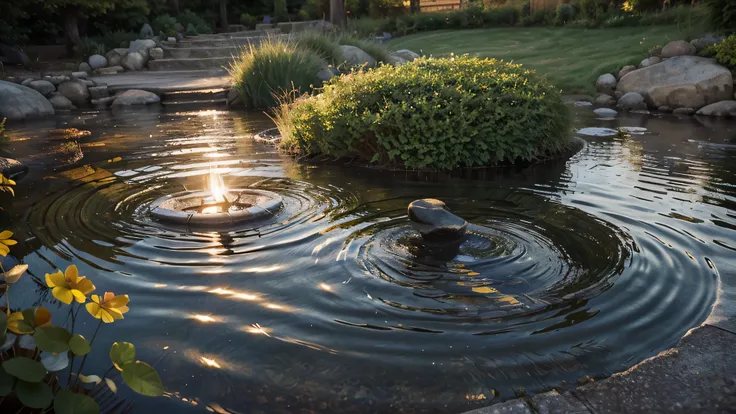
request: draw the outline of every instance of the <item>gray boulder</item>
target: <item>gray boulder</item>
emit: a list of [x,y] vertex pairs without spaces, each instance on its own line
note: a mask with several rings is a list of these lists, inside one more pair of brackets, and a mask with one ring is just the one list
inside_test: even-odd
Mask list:
[[29,169],[28,167],[15,159],[9,158],[0,157],[0,174],[8,178],[15,180],[18,178],[23,176],[28,173]]
[[108,61],[109,66],[121,66],[123,57],[127,54],[128,50],[127,48],[116,48],[106,53],[106,57]]
[[639,67],[642,68],[648,67],[661,62],[663,60],[659,57],[655,56],[644,59],[640,64]]
[[36,79],[32,78],[28,78],[24,80],[21,83],[22,86],[29,86],[31,82],[32,82]]
[[678,115],[691,115],[695,113],[697,111],[693,108],[677,108],[672,111],[673,114]]
[[149,49],[156,47],[155,41],[148,39],[140,39],[129,42],[131,43],[128,49],[128,53],[137,52],[141,54],[144,58],[148,58]]
[[167,40],[167,42],[176,44],[177,43],[177,39],[174,37],[168,37]]
[[354,46],[346,45],[339,46],[341,55],[341,60],[351,66],[364,66],[368,68],[372,68],[376,66],[376,60],[359,48]]
[[124,71],[124,68],[121,66],[109,66],[111,67],[103,68],[99,69],[95,71],[97,74],[106,75],[113,75]]
[[672,108],[671,108],[667,106],[661,106],[656,109],[661,112],[671,113],[673,111]]
[[48,81],[52,83],[53,85],[57,86],[61,84],[70,80],[70,77],[62,75],[59,75],[55,76],[44,76],[44,78],[43,79]]
[[467,222],[463,219],[451,213],[448,207],[442,201],[434,199],[420,199],[412,202],[408,207],[408,215],[413,228],[420,233],[425,240],[429,242],[440,243],[457,241],[465,235],[467,228]]
[[317,77],[323,82],[329,81],[331,79],[337,75],[336,71],[331,68],[323,68],[317,73]]
[[711,59],[692,56],[679,56],[668,59],[659,64],[634,71],[624,76],[618,83],[618,90],[624,92],[637,92],[642,95],[649,106],[656,108],[662,106],[667,106],[673,108],[699,108],[712,103],[732,99],[734,86],[731,72]]
[[84,80],[88,78],[88,73],[86,72],[81,71],[79,72],[72,72],[72,77],[78,80]]
[[392,55],[400,58],[408,62],[410,62],[416,59],[420,58],[420,55],[411,51],[406,49],[396,51],[392,52]]
[[146,105],[160,102],[160,97],[153,93],[141,90],[129,90],[116,97],[112,104],[113,107],[140,105]]
[[136,52],[130,52],[123,57],[122,64],[123,68],[129,71],[138,71],[143,70],[146,64],[146,60],[140,53]]
[[2,61],[7,65],[20,65],[25,67],[29,67],[31,62],[28,56],[23,51],[7,45],[0,43],[0,54],[3,58]]
[[697,111],[696,115],[710,116],[723,117],[736,117],[736,101],[732,100],[728,100],[711,104],[704,107]]
[[72,102],[75,106],[84,106],[87,104],[89,97],[88,87],[81,81],[68,81],[60,84],[58,88],[58,92],[60,93]]
[[609,73],[603,74],[599,76],[597,80],[595,85],[596,89],[599,93],[608,94],[612,94],[616,88],[617,82],[615,76]]
[[599,116],[604,117],[613,117],[617,115],[617,111],[614,110],[609,108],[599,108],[592,111]]
[[156,48],[151,48],[149,51],[149,57],[151,60],[162,59],[163,59],[164,55],[164,52],[162,48],[154,47]]
[[677,56],[682,56],[695,55],[697,51],[695,46],[683,40],[676,40],[678,41],[673,41],[664,46],[661,53],[661,58],[669,58]]
[[5,81],[0,81],[0,118],[6,118],[12,121],[25,119],[42,116],[54,115],[54,109],[47,99],[37,91],[31,88]]
[[642,95],[636,92],[627,92],[620,98],[616,106],[621,109],[628,110],[634,110],[647,109],[647,105]]
[[150,39],[155,36],[154,35],[152,27],[147,23],[145,23],[142,28],[139,34],[140,38],[145,39]]
[[78,71],[80,72],[92,73],[92,68],[87,62],[83,62],[79,64]]
[[707,35],[706,36],[699,38],[691,40],[690,44],[695,47],[698,52],[710,46],[721,43],[725,39],[721,36]]
[[49,101],[55,110],[69,110],[76,109],[76,106],[67,98],[63,95],[59,94],[54,94],[56,95],[49,97]]
[[108,61],[107,60],[104,56],[100,55],[93,55],[88,58],[88,63],[92,69],[99,69],[107,66],[108,65]]
[[34,80],[28,84],[28,87],[32,88],[40,93],[45,96],[48,96],[57,89],[51,82],[44,80]]
[[389,58],[387,63],[392,65],[395,66],[400,66],[407,63],[407,60],[404,59],[398,56],[392,55]]
[[601,94],[596,98],[595,103],[596,105],[606,107],[611,107],[616,105],[616,100],[611,95],[605,94]]
[[618,77],[616,78],[620,80],[620,79],[627,74],[637,69],[635,66],[631,65],[625,65],[618,73]]

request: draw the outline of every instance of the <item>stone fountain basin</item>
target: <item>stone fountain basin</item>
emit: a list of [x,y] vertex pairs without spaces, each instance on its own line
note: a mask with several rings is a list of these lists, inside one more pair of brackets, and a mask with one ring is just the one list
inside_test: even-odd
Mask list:
[[233,200],[239,197],[238,202],[230,206],[227,210],[206,213],[191,210],[201,205],[203,199],[211,198],[213,194],[209,191],[184,191],[162,197],[154,201],[149,208],[153,217],[161,221],[175,224],[212,225],[237,224],[270,217],[277,213],[283,207],[283,200],[281,196],[270,191],[251,189],[231,189],[226,192],[228,199]]

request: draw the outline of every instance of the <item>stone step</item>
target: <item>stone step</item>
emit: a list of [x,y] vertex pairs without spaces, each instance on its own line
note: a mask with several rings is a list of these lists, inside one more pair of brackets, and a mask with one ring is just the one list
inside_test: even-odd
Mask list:
[[206,34],[195,36],[188,36],[183,39],[184,42],[192,40],[212,40],[236,38],[245,37],[265,37],[271,35],[276,35],[281,33],[280,29],[271,28],[266,30],[250,30],[234,32],[213,34]]
[[179,58],[161,59],[149,61],[149,71],[180,71],[199,70],[223,68],[228,68],[233,59],[230,55],[226,57],[194,58]]
[[239,55],[244,46],[225,46],[223,47],[178,47],[174,48],[168,47],[163,47],[164,54],[164,58],[175,58],[179,59],[184,58],[199,58],[222,57],[229,57]]
[[[206,48],[229,47],[241,47],[251,45],[258,45],[263,39],[267,39],[269,37],[261,36],[254,37],[239,37],[227,39],[203,39],[183,40],[177,44],[177,48],[201,48],[206,47]],[[286,38],[288,35],[275,35],[276,38],[282,37]]]
[[227,96],[227,90],[222,88],[218,88],[214,89],[204,89],[185,91],[166,92],[162,96],[162,102],[165,103],[190,102],[198,101],[219,100],[226,100]]

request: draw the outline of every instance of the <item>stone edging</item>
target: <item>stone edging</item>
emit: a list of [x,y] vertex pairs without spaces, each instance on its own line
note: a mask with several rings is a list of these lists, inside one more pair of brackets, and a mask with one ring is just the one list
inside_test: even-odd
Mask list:
[[736,320],[724,320],[705,324],[688,332],[680,341],[678,345],[638,364],[624,372],[615,374],[609,378],[560,393],[554,390],[531,398],[526,397],[470,411],[463,414],[537,414],[638,413],[724,413],[736,412]]

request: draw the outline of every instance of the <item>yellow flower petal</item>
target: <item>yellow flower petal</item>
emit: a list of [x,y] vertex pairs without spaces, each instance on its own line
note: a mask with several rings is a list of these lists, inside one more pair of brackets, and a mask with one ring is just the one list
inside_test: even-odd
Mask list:
[[14,233],[8,230],[3,230],[5,231],[0,232],[0,239],[7,239],[13,236]]
[[0,243],[10,246],[18,244],[17,243],[17,241],[9,239],[0,239]]
[[80,291],[76,289],[72,289],[71,292],[74,298],[78,303],[82,303],[86,302],[86,296]]
[[8,330],[16,334],[22,335],[23,334],[28,334],[33,333],[33,329],[27,329],[29,324],[23,323],[21,328],[20,322],[25,320],[21,312],[13,312],[8,318]]
[[[89,314],[93,317],[97,319],[100,319],[100,315],[102,308],[96,303],[87,303],[85,307]],[[97,295],[93,295],[93,299],[95,296]]]
[[96,303],[97,304],[101,303],[100,302],[100,297],[97,295],[92,295],[91,297],[92,301]]
[[91,293],[91,292],[95,290],[95,287],[91,281],[85,277],[81,277],[76,286],[76,288],[80,291],[85,295],[87,295]]
[[107,311],[108,310],[102,309],[100,313],[101,318],[104,323],[110,323],[114,322],[115,318]]
[[37,308],[35,312],[34,323],[36,327],[41,327],[45,326],[50,325],[51,319],[51,315],[50,311],[45,308]]
[[0,256],[1,256],[5,257],[10,251],[10,249],[4,244],[0,243]]
[[74,297],[70,289],[62,286],[55,286],[52,291],[52,295],[57,299],[66,304],[70,304],[74,298]]
[[65,274],[65,279],[70,282],[77,282],[78,276],[79,278],[78,271],[76,265],[71,265],[66,269]]
[[116,308],[123,314],[127,313],[129,310],[130,309],[126,306],[123,306]]
[[109,307],[111,307],[116,308],[127,305],[129,303],[129,299],[128,295],[120,295],[110,299],[111,300],[105,300]]
[[47,272],[46,277],[47,286],[51,288],[53,288],[57,286],[63,286],[65,285],[65,281],[64,276],[60,270],[55,273],[49,274]]

